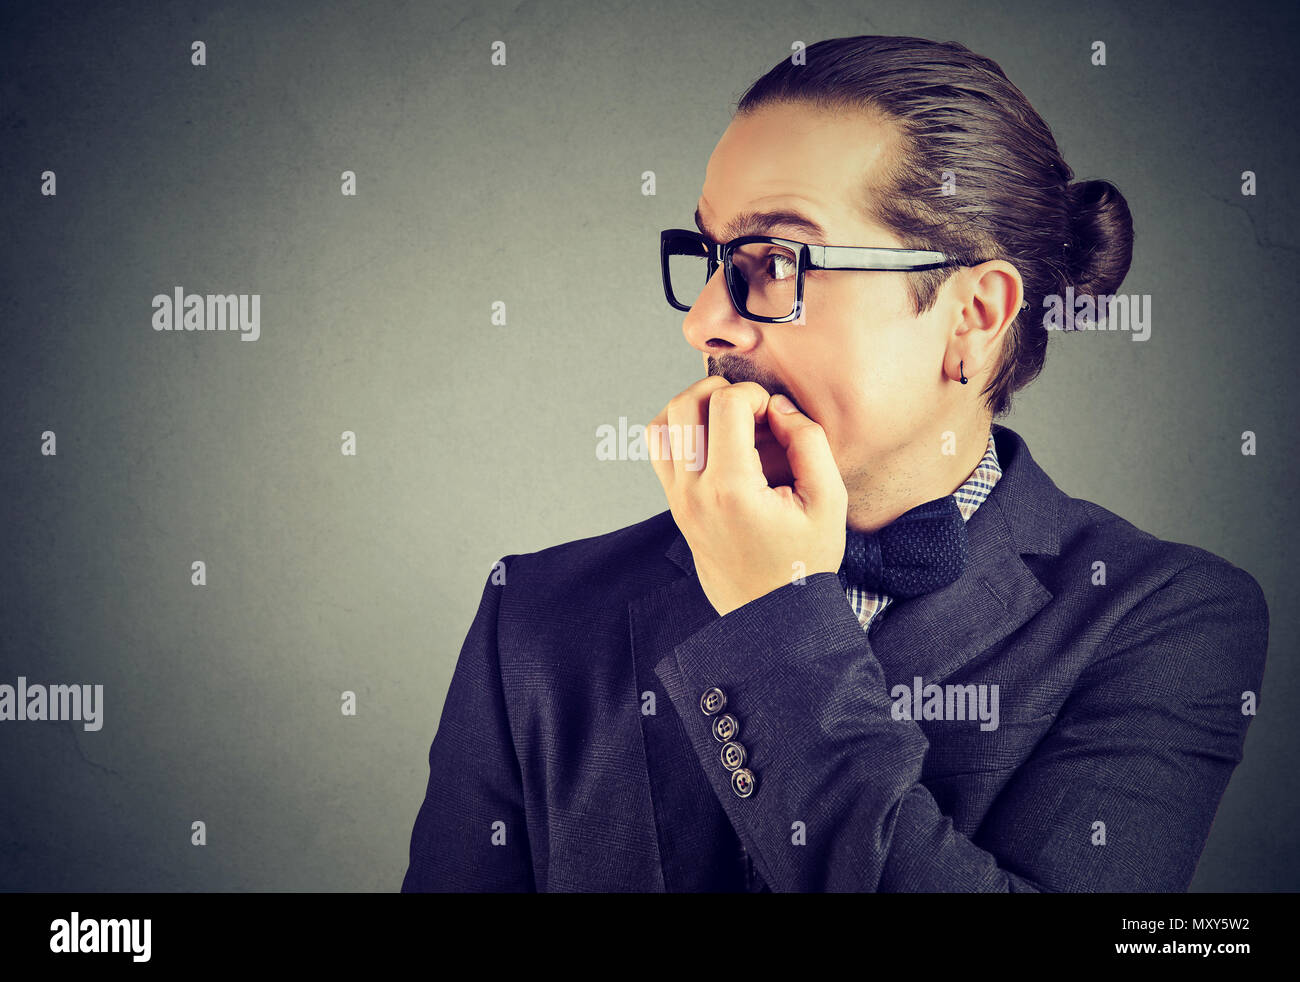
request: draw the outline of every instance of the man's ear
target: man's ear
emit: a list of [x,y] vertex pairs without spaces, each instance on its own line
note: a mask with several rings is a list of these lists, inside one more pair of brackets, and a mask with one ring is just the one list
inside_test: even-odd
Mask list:
[[988,332],[985,347],[994,348],[999,344],[1002,333],[1024,308],[1024,295],[1023,282],[1015,266],[1004,260],[991,260],[965,271],[968,275],[968,284],[965,288],[963,314],[967,329]]

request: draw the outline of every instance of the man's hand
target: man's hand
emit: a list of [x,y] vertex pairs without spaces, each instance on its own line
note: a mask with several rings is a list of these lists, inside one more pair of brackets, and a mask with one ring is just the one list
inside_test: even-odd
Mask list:
[[[772,397],[756,382],[729,383],[721,376],[710,376],[696,382],[672,399],[646,428],[652,463],[665,491],[673,517],[691,549],[703,593],[722,616],[802,576],[839,569],[845,549],[847,492],[822,427],[799,411],[782,395]],[[794,486],[769,487],[755,443],[755,426],[764,421],[785,452]],[[683,452],[682,436],[691,430],[688,440],[703,429],[707,435],[693,446],[700,459]],[[780,412],[782,404],[793,412]]]

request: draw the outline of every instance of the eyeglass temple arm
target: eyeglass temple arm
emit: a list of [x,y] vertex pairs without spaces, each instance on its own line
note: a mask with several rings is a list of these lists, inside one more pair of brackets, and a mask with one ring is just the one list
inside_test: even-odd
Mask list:
[[823,269],[858,270],[912,270],[933,268],[956,264],[955,260],[938,251],[861,247],[839,247],[808,245],[811,268]]
[[[960,264],[959,262],[938,251],[892,249],[865,247],[836,247],[808,245],[811,268],[849,270],[922,270]],[[864,258],[874,259],[875,263],[869,266],[856,265]],[[1028,309],[1030,305],[1026,299],[1020,306],[1021,310]]]

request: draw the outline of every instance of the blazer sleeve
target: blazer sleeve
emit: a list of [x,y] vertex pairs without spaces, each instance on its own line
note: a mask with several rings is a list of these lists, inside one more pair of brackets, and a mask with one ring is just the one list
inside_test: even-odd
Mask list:
[[[405,892],[530,892],[535,890],[525,818],[521,772],[511,736],[498,660],[497,623],[504,583],[498,584],[489,576],[471,627],[460,652],[429,754],[429,781],[411,836],[409,865],[400,891]],[[512,555],[500,561],[508,568]]]
[[[684,641],[657,667],[683,719],[703,720],[699,695],[714,684],[725,691],[757,778],[750,798],[734,795],[708,725],[688,726],[689,736],[720,801],[763,878],[773,891],[1184,891],[1188,887],[1227,782],[1240,758],[1250,717],[1243,712],[1243,692],[1259,693],[1267,647],[1268,613],[1264,595],[1252,576],[1226,562],[1203,561],[1182,570],[1118,621],[1068,695],[1052,727],[1000,792],[973,837],[958,832],[919,778],[929,742],[915,721],[894,719],[882,668],[832,572],[782,587],[716,620]],[[803,844],[795,844],[795,822],[802,822]]]

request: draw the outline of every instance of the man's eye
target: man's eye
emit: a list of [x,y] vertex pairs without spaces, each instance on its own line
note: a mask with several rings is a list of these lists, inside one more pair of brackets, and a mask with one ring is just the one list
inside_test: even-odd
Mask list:
[[769,256],[769,271],[774,279],[781,280],[797,274],[797,263],[789,256],[778,253],[774,253]]

